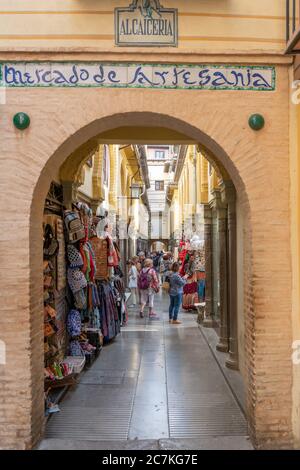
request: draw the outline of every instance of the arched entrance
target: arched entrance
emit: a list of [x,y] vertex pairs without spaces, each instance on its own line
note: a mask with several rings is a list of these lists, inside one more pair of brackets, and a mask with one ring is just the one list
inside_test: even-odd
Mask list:
[[[247,374],[247,406],[251,437],[260,446],[271,446],[270,439],[277,444],[291,442],[291,368],[289,350],[291,342],[290,320],[290,278],[289,241],[286,236],[289,203],[288,194],[283,194],[274,208],[274,196],[282,175],[288,176],[285,166],[285,152],[279,149],[284,142],[274,143],[267,131],[257,136],[244,125],[247,119],[246,104],[251,107],[251,96],[245,98],[242,109],[240,102],[233,119],[231,112],[234,99],[230,101],[230,107],[216,113],[211,91],[202,96],[207,110],[205,116],[195,103],[192,95],[185,99],[185,108],[177,106],[183,94],[180,90],[171,95],[164,94],[160,104],[155,98],[155,91],[129,90],[115,91],[112,97],[106,90],[85,92],[80,95],[80,103],[85,103],[86,112],[79,114],[75,90],[57,91],[44,119],[40,120],[43,101],[39,99],[39,90],[29,90],[34,104],[32,112],[32,128],[17,138],[7,154],[14,155],[18,170],[10,181],[5,181],[7,209],[5,224],[8,229],[12,221],[9,208],[19,206],[21,194],[23,202],[14,239],[18,246],[13,263],[14,278],[7,276],[2,286],[14,292],[9,305],[4,305],[3,322],[9,317],[18,321],[24,327],[18,333],[6,322],[4,329],[7,333],[7,354],[8,368],[13,361],[16,366],[12,372],[6,372],[10,390],[25,390],[25,394],[16,393],[17,410],[7,412],[7,421],[14,426],[24,423],[22,431],[8,437],[7,446],[31,447],[40,438],[43,427],[43,402],[42,269],[42,217],[44,200],[54,174],[70,155],[79,164],[88,147],[99,141],[110,142],[149,142],[149,135],[155,134],[155,141],[188,143],[192,142],[203,146],[225,176],[230,175],[239,196],[240,205],[245,215],[243,256],[244,268],[245,360]],[[269,238],[275,234],[276,248],[281,254],[281,266],[285,274],[284,296],[282,294],[282,279],[275,274],[274,247]],[[283,414],[286,425],[286,434],[272,430],[272,411]],[[282,167],[281,175],[271,170],[270,159],[274,150]],[[281,213],[281,225],[270,225],[265,210],[275,219]],[[61,91],[65,107],[57,114],[58,96]],[[276,364],[268,360],[274,349],[273,334],[276,338]],[[3,266],[12,266],[9,250],[3,259]],[[285,335],[279,334],[284,316]],[[279,97],[274,107],[275,116],[280,104]],[[27,170],[28,160],[32,163],[31,171]],[[259,180],[253,171],[253,164],[259,175]],[[266,379],[269,385],[267,392],[264,386]],[[20,350],[15,354],[16,342]],[[264,106],[264,97],[259,105]]]

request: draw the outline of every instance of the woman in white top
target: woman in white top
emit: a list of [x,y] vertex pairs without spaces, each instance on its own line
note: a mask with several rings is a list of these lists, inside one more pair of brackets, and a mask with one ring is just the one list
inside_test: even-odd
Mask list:
[[128,306],[131,307],[135,307],[136,305],[137,288],[138,276],[138,271],[134,261],[130,261],[129,264],[130,265],[129,272],[129,282],[128,287],[129,287],[131,291],[131,295],[130,299],[132,304]]

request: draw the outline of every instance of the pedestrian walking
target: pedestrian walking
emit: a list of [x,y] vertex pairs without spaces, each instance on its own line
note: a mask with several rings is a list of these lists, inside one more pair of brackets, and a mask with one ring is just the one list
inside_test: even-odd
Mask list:
[[130,300],[131,304],[130,303],[129,308],[132,308],[136,306],[137,292],[138,275],[138,271],[135,263],[132,259],[129,263],[129,282],[128,286],[131,292]]
[[165,282],[168,275],[172,268],[173,262],[172,257],[172,253],[168,252],[162,256],[160,263],[160,268],[161,280],[162,284]]
[[139,252],[138,256],[139,262],[141,266],[142,269],[144,267],[145,259],[146,261],[145,252]]
[[161,284],[160,267],[162,256],[163,255],[159,252],[156,252],[153,258],[153,266],[156,272],[158,278],[159,284]]
[[169,314],[169,322],[177,325],[182,323],[178,320],[178,316],[181,305],[182,305],[183,289],[187,282],[188,275],[181,277],[179,273],[180,266],[179,263],[175,262],[172,267],[172,271],[169,278],[170,287],[169,292],[170,297]]
[[149,307],[149,318],[159,318],[154,312],[154,300],[155,294],[159,292],[159,281],[156,272],[153,267],[153,261],[150,259],[145,259],[144,267],[141,271],[138,278],[138,287],[140,291],[141,295],[141,300],[140,317],[143,318],[144,316],[144,309],[147,303]]
[[[139,275],[144,266],[145,260],[146,259],[145,254],[144,252],[139,252],[138,256],[136,258],[136,265],[138,273],[138,275]],[[140,286],[137,286],[138,301],[140,308],[141,306],[141,293],[139,287]]]

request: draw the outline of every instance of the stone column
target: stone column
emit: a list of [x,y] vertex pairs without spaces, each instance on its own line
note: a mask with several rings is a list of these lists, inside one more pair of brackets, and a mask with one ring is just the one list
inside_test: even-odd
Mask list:
[[205,304],[206,302],[205,311],[205,317],[203,322],[203,326],[208,327],[214,327],[213,314],[213,293],[212,270],[212,214],[211,209],[207,203],[204,207],[204,228],[205,250],[205,272],[206,276],[205,293]]
[[226,363],[227,368],[238,370],[239,366],[238,361],[237,314],[237,249],[236,204],[236,193],[234,185],[230,182],[225,182],[225,188],[226,198],[228,205],[228,239],[229,261],[228,265],[229,281],[229,357]]
[[218,218],[219,246],[219,251],[220,255],[219,262],[220,284],[220,336],[218,345],[216,347],[217,350],[223,352],[228,352],[229,348],[229,340],[228,317],[228,263],[227,234],[227,207],[225,203],[220,200],[217,208]]
[[72,203],[77,202],[78,188],[81,185],[73,181],[64,181],[62,182],[63,190],[63,194],[64,206],[68,209],[72,209]]

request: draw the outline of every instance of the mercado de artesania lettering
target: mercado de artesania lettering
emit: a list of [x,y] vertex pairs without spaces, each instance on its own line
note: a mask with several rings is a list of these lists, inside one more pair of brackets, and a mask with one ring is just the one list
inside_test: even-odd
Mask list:
[[0,107],[1,111],[0,188],[1,233],[0,238],[0,450],[110,448],[135,450],[159,445],[165,449],[300,449],[300,164],[300,108],[298,103],[300,34],[300,2],[267,0],[211,1],[177,0],[88,0],[42,1],[2,0],[0,11]]
[[20,63],[0,64],[0,72],[2,77],[2,85],[9,87],[60,86],[82,86],[107,87],[111,86],[120,87],[135,87],[204,89],[225,89],[271,91],[275,90],[276,76],[275,67],[230,66],[214,65],[159,65],[153,64],[149,65],[118,63],[120,64],[74,63],[28,63]]

